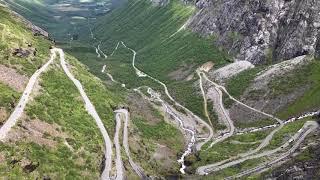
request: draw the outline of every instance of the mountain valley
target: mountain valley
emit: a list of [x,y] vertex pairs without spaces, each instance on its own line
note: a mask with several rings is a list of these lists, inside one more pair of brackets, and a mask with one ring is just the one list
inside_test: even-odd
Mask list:
[[6,179],[219,179],[317,179],[320,175],[318,158],[320,110],[320,99],[319,22],[320,5],[317,1],[307,0],[234,1],[208,0],[191,1],[170,0],[122,0],[118,1],[100,0],[0,0],[0,147],[0,177]]

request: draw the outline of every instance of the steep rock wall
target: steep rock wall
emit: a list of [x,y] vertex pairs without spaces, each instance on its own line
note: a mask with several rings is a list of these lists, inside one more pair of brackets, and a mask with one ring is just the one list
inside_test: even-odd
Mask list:
[[278,61],[290,59],[299,56],[307,54],[320,54],[317,50],[320,45],[319,39],[320,37],[320,1],[316,0],[227,0],[198,0],[195,5],[200,9],[191,20],[188,26],[192,30],[201,34],[204,36],[213,35],[216,37],[216,43],[224,48],[237,60],[246,60],[256,64],[265,63],[269,61]]

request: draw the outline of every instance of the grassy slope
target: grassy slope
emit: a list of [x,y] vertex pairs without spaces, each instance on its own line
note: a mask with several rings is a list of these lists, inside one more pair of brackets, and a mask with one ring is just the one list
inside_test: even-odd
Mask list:
[[[72,71],[78,79],[82,82],[89,97],[94,103],[99,114],[106,125],[107,129],[111,136],[113,136],[114,128],[114,116],[111,107],[116,107],[121,100],[120,94],[126,95],[126,92],[118,87],[113,85],[105,87],[100,81],[87,71],[88,69],[78,63],[76,59],[69,56],[67,56],[68,60],[73,67]],[[150,126],[152,128],[165,127],[170,135],[175,134],[169,137],[154,134],[154,137],[144,137],[142,133],[140,134],[147,144],[143,144],[143,146],[148,146],[153,143],[160,143],[166,145],[174,150],[175,153],[182,151],[183,139],[179,131],[162,120],[160,124],[155,126]],[[95,72],[91,70],[96,68],[96,75],[103,80],[108,79],[104,74],[100,73],[101,68],[104,63],[101,59],[97,58],[93,48],[84,46],[84,47],[79,49],[72,47],[77,53],[73,53],[73,55],[87,64],[90,65],[90,72]],[[58,98],[59,103],[55,102],[50,97],[42,97],[41,101],[47,105],[54,103],[50,107],[51,114],[45,113],[45,107],[35,103],[37,107],[33,115],[44,117],[47,122],[59,122],[72,129],[73,125],[56,120],[56,118],[61,119],[62,116],[66,116],[68,114],[61,114],[61,116],[54,114],[52,108],[58,108],[60,101]],[[151,166],[146,165],[154,174],[158,174],[161,170],[163,174],[167,173],[159,168],[159,162],[155,163]],[[116,54],[121,56],[126,55],[129,63],[132,58],[132,53],[126,49],[120,48],[120,52]],[[69,111],[68,106],[75,106],[76,101],[71,104],[67,103],[67,101],[64,101],[60,111]],[[142,83],[150,84],[154,87],[159,85],[147,79],[136,79]],[[31,20],[39,22],[40,20],[33,14],[26,14]],[[153,149],[147,149],[147,158],[152,158]],[[173,143],[173,140],[178,132],[180,139],[179,143]],[[71,123],[71,119],[75,119],[75,117],[70,117],[65,120]],[[136,154],[138,160],[140,161],[141,154]],[[61,90],[54,93],[68,93]],[[132,72],[132,69],[129,64],[128,70]],[[176,166],[173,172],[177,171],[178,166]],[[31,3],[26,6],[31,6],[34,4]],[[125,78],[126,74],[120,74]],[[80,139],[80,146],[83,140]],[[136,82],[132,82],[133,87]],[[75,165],[70,164],[71,168]],[[122,68],[120,72],[124,72]],[[75,141],[73,137],[71,141]],[[149,127],[149,124],[143,124],[148,126]],[[37,8],[36,6],[31,8]],[[53,31],[51,28],[49,31]],[[78,42],[74,42],[73,45]],[[69,49],[64,47],[64,49]],[[96,62],[98,63],[91,63]]]
[[[10,12],[4,7],[0,6],[0,64],[16,69],[20,73],[27,76],[31,76],[35,70],[47,60],[49,55],[48,50],[51,43],[45,40],[41,37],[34,37],[30,31],[22,24],[20,20],[16,18],[12,18]],[[12,111],[14,106],[17,102],[20,95],[16,91],[9,87],[1,83],[0,84],[0,107],[5,108],[8,114]],[[20,48],[18,47],[27,48],[27,43],[31,43],[33,47],[37,49],[37,55],[34,57],[24,58],[20,58],[16,57],[11,54],[12,48]]]
[[67,22],[64,19],[60,20],[55,19],[54,16],[59,16],[58,12],[55,11],[48,6],[49,3],[42,0],[31,0],[27,1],[23,0],[4,0],[8,3],[12,9],[20,14],[30,20],[37,25],[42,28],[49,31],[51,35],[52,35],[56,38],[66,38],[67,33],[72,29],[72,26]]
[[[135,127],[134,129],[138,131],[139,137],[140,138],[139,142],[140,149],[136,150],[135,148],[131,151],[132,155],[136,162],[138,162],[148,174],[158,175],[164,176],[177,173],[180,166],[176,160],[176,156],[182,152],[184,148],[184,139],[182,133],[176,129],[173,125],[166,123],[161,115],[162,120],[156,123],[151,124],[147,120],[140,116],[135,116],[132,120]],[[162,156],[170,156],[160,159],[154,157],[156,156],[155,152],[159,145],[169,148],[170,153],[163,153]],[[164,158],[169,158],[170,160],[168,163]],[[129,146],[138,146],[132,144]]]
[[[247,152],[248,150],[256,148],[260,143],[261,140],[265,138],[268,134],[268,132],[258,132],[254,133],[241,135],[237,135],[230,138],[223,142],[217,144],[211,148],[207,150],[206,150],[209,145],[210,144],[206,144],[202,151],[199,152],[196,156],[197,156],[196,161],[194,161],[191,167],[191,171],[192,171],[197,167],[224,160],[229,158],[234,157],[239,154]],[[238,141],[244,144],[238,144],[234,141]]]
[[[58,137],[46,137],[52,139],[58,143],[54,149],[44,145],[40,145],[26,140],[20,140],[16,142],[4,143],[0,143],[1,149],[1,155],[5,155],[3,161],[0,166],[0,176],[16,179],[26,178],[27,177],[32,179],[41,178],[48,176],[55,179],[95,179],[99,177],[101,160],[103,155],[103,142],[102,137],[94,121],[87,113],[85,109],[79,93],[74,85],[66,76],[56,60],[55,65],[50,66],[50,70],[41,76],[41,90],[32,102],[28,103],[26,109],[27,119],[35,119],[59,125],[64,133],[69,137],[65,139]],[[30,31],[24,27],[18,19],[13,19],[7,10],[0,6],[1,27],[2,39],[0,48],[1,54],[0,59],[0,63],[16,69],[21,73],[30,76],[41,65],[49,59],[49,47],[51,43],[41,37],[34,37]],[[114,117],[111,107],[116,105],[122,102],[122,97],[106,88],[101,81],[88,72],[85,66],[78,63],[75,58],[68,56],[67,59],[73,66],[73,71],[78,79],[82,82],[89,97],[92,101],[110,133],[111,138],[113,134]],[[25,47],[27,42],[31,42],[38,51],[36,57],[32,59],[11,57],[10,48],[17,47]],[[0,94],[1,106],[10,109],[10,103],[17,100],[19,94],[10,88],[0,84]],[[19,163],[12,163],[12,160],[20,160],[27,159],[39,165],[32,173],[27,173]],[[66,139],[70,145],[74,150],[73,152],[63,143]],[[18,132],[21,127],[19,123],[15,128]]]
[[[201,109],[199,105],[200,99],[191,100],[192,104],[185,101],[187,97],[191,97],[195,89],[191,86],[185,85],[180,82],[175,82],[169,79],[166,75],[171,72],[184,63],[191,64],[193,63],[198,64],[211,60],[216,60],[216,64],[223,63],[223,61],[218,61],[224,58],[215,57],[207,58],[215,53],[212,47],[210,53],[205,50],[211,49],[207,48],[205,42],[203,47],[197,49],[198,46],[195,35],[187,31],[183,31],[171,39],[163,41],[180,27],[186,19],[182,17],[178,20],[172,20],[177,16],[169,13],[159,13],[167,8],[151,7],[146,3],[139,1],[135,1],[135,3],[129,3],[128,8],[120,12],[115,12],[111,15],[96,28],[95,33],[102,35],[101,39],[105,48],[110,53],[118,40],[122,40],[127,43],[129,47],[136,49],[138,53],[137,60],[137,66],[153,76],[169,84],[170,89],[178,100],[184,102],[187,106],[201,115]],[[318,93],[319,76],[318,63],[315,62],[311,71],[313,75],[308,77],[314,82],[311,88],[302,99],[302,105],[298,101],[289,107],[289,111],[293,114],[298,112],[302,112],[319,105]],[[234,96],[239,97],[260,69],[258,68],[243,73],[239,76],[233,79],[228,88]],[[252,146],[236,145],[237,149],[227,142],[222,148],[217,150],[218,152],[200,154],[201,161],[206,163],[210,161],[226,158],[219,155],[223,154],[229,156],[234,154],[247,148],[252,148]],[[118,66],[115,61],[120,61],[129,65],[123,65],[130,69],[130,57],[121,56],[110,60],[110,67]],[[129,77],[123,77],[117,76],[122,82],[129,83],[134,81],[133,74],[125,70]],[[177,12],[179,6],[173,2],[168,8],[173,9]],[[290,132],[297,129],[289,126],[279,133],[281,133],[291,128]],[[256,159],[251,162],[246,162],[241,167],[249,163],[257,164]],[[236,149],[236,151],[225,153],[227,149]],[[279,140],[277,137],[282,135],[278,134],[271,144]],[[199,49],[203,50],[200,54],[209,56],[198,56]],[[193,45],[196,51],[189,51]],[[233,174],[240,171],[230,168],[235,172],[229,174]],[[300,125],[293,124],[292,126],[300,127]],[[118,64],[119,70],[122,68]],[[188,45],[189,41],[192,45]],[[303,76],[302,72],[299,76]],[[141,11],[142,8],[146,11]],[[170,24],[170,27],[165,25]],[[168,17],[161,19],[166,16]]]
[[[18,166],[14,166],[14,170],[10,169],[10,165],[2,175],[11,177],[20,176],[42,177],[46,175],[57,178],[81,178],[84,171],[91,172],[86,178],[95,178],[99,177],[99,166],[101,162],[103,151],[103,142],[98,129],[91,117],[87,114],[82,101],[80,100],[78,92],[71,81],[67,78],[61,70],[56,70],[52,69],[42,76],[41,85],[43,89],[40,95],[31,103],[27,105],[26,113],[32,119],[39,119],[46,122],[60,125],[63,131],[68,134],[70,144],[76,152],[71,152],[63,143],[62,139],[58,140],[59,144],[57,148],[53,149],[48,147],[29,142],[20,141],[16,144],[2,145],[9,157],[19,159],[23,157],[40,164],[36,171],[30,174],[23,172]],[[80,164],[76,163],[81,157],[86,163]],[[10,161],[8,157],[7,166],[8,166]],[[21,154],[27,154],[22,157]]]
[[[257,73],[261,71],[262,69],[261,67],[257,67],[257,68],[250,69],[242,72],[228,80],[226,84],[226,88],[228,91],[234,98],[239,99],[240,99],[241,96],[250,85],[255,77],[256,77]],[[226,96],[224,99],[224,103],[227,108],[228,108],[232,105],[234,101],[233,101],[229,98]]]
[[[17,69],[21,73],[29,76],[41,65],[48,60],[49,52],[48,50],[51,44],[49,41],[45,40],[41,37],[34,37],[32,33],[22,24],[18,18],[12,18],[9,12],[5,8],[0,6],[0,31],[1,35],[0,48],[0,63],[5,65]],[[30,58],[24,59],[12,56],[11,51],[12,48],[20,48],[18,47],[27,48],[27,43],[31,43],[33,48],[37,48],[37,54],[34,58]]]
[[[294,103],[290,104],[287,108],[283,109],[278,115],[282,118],[287,118],[293,115],[299,114],[308,111],[315,110],[319,110],[320,106],[320,61],[318,60],[314,60],[313,62],[297,71],[297,73],[291,76],[296,80],[288,84],[289,87],[294,86],[301,86],[299,85],[309,86],[309,87],[301,98],[297,99]],[[285,78],[281,81],[280,79],[280,83],[284,83]]]
[[18,99],[20,95],[13,89],[1,83],[0,84],[0,93],[1,91],[0,98],[0,107],[5,107],[7,111],[9,111],[13,110],[13,107],[12,109],[11,104],[14,104]]
[[[226,57],[215,47],[211,44],[212,39],[201,38],[197,35],[186,30],[183,30],[170,39],[169,37],[181,27],[194,12],[194,8],[184,5],[179,1],[172,1],[167,7],[153,7],[149,1],[142,0],[136,1],[129,1],[125,7],[115,10],[110,14],[105,17],[98,19],[98,25],[94,27],[95,36],[102,41],[102,49],[109,54],[110,54],[118,41],[122,40],[130,47],[136,50],[138,53],[136,60],[136,65],[145,72],[167,83],[172,94],[181,102],[201,116],[203,116],[202,107],[202,97],[193,95],[196,89],[193,85],[193,81],[187,82],[177,81],[171,80],[168,76],[169,73],[185,65],[189,66],[194,65],[191,72],[194,72],[195,68],[201,64],[208,61],[212,61],[218,66],[226,62]],[[150,80],[138,80],[131,66],[132,53],[124,48],[113,57],[104,62],[102,59],[98,60],[94,58],[89,62],[85,62],[95,74],[99,74],[103,63],[107,63],[109,68],[116,78],[130,87],[145,85]],[[81,51],[87,48],[84,47],[73,48],[73,55]],[[85,41],[91,41],[88,36],[81,40]],[[95,65],[100,63],[100,67]]]

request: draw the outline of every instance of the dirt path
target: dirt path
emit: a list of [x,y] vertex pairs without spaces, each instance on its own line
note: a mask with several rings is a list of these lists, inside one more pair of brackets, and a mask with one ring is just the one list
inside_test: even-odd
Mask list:
[[219,85],[216,83],[212,81],[207,77],[205,73],[203,73],[204,78],[216,87],[220,89],[226,93],[229,97],[231,99],[239,104],[240,104],[253,111],[257,112],[266,116],[270,118],[275,120],[280,123],[283,123],[283,121],[276,117],[272,115],[261,111],[257,109],[251,107],[234,98],[235,97],[231,96],[224,86]]
[[210,118],[210,116],[208,112],[207,98],[208,98],[203,87],[203,80],[201,75],[199,71],[196,71],[196,72],[199,77],[199,85],[202,95],[203,99],[203,103],[205,115],[212,128],[214,127]]
[[[209,88],[207,95],[212,101],[213,103],[214,108],[217,113],[219,118],[224,122],[227,127],[227,133],[214,139],[214,141],[210,144],[209,148],[213,146],[215,144],[219,142],[223,141],[228,138],[232,136],[234,136],[233,135],[235,131],[235,127],[227,111],[224,107],[223,100],[223,95],[221,91],[221,90],[216,87],[212,87],[214,88]],[[205,75],[204,73],[199,70],[196,70],[197,73],[200,79],[200,86],[203,96],[205,102],[205,106],[207,106],[206,100],[207,98],[203,89],[203,83],[202,76]],[[205,109],[207,116],[209,116],[207,108],[205,108]]]
[[[274,134],[281,129],[284,125],[283,121],[277,118],[272,115],[262,112],[259,110],[253,108],[239,101],[230,95],[227,90],[223,87],[212,81],[207,77],[205,73],[202,73],[203,77],[213,85],[215,87],[211,89],[213,89],[218,92],[221,96],[222,97],[222,93],[221,90],[223,90],[229,97],[229,98],[242,105],[256,112],[258,112],[278,121],[280,125],[280,126],[272,131],[262,142],[256,149],[247,152],[239,155],[239,157],[243,157],[244,158],[256,153],[262,149],[267,146],[273,137]],[[234,160],[234,158],[230,158],[230,159],[225,160],[212,164],[204,166],[199,167],[197,171],[199,171],[199,173],[205,174],[208,173],[203,170],[206,169],[214,167],[219,166],[229,161]],[[234,134],[228,133],[224,135],[219,137],[213,141],[209,147],[210,149],[214,145],[230,137]],[[233,124],[230,118],[226,120],[228,121],[230,126],[231,122]],[[221,102],[218,104],[222,103],[222,108],[223,106],[222,98],[221,98]],[[224,117],[229,117],[226,113]],[[233,131],[234,133],[235,128],[233,125]]]

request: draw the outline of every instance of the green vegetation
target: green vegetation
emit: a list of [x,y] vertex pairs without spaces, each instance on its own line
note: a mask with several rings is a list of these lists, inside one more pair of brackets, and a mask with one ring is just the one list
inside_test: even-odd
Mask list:
[[302,84],[306,87],[313,83],[313,79],[309,78],[305,78],[312,76],[312,72],[315,71],[313,66],[318,66],[314,63],[310,64],[312,65],[304,65],[295,69],[294,72],[291,72],[280,78],[274,79],[270,82],[269,82],[268,86],[271,91],[271,96],[275,97],[278,96],[292,93],[292,92],[298,88],[300,88]]
[[[0,7],[0,33],[1,37],[0,46],[0,63],[7,66],[17,69],[20,73],[25,74],[29,76],[34,73],[35,70],[41,65],[48,60],[49,56],[49,52],[48,50],[51,44],[51,43],[43,38],[38,36],[34,36],[30,30],[26,28],[22,21],[18,18],[13,18],[9,11],[4,8],[5,7]],[[20,58],[12,55],[12,48],[36,48],[36,55],[30,55],[26,58]],[[27,46],[31,43],[31,47]]]
[[[267,161],[267,159],[265,158],[258,158],[260,159],[256,159],[248,160],[238,165],[233,166],[211,174],[209,176],[205,176],[201,179],[208,180],[216,180],[223,179],[227,177],[233,176],[241,172],[255,167]],[[242,177],[245,179],[256,179],[255,176],[250,176],[248,177]]]
[[133,117],[132,121],[134,125],[133,132],[134,143],[130,143],[131,153],[136,162],[138,162],[148,174],[155,174],[165,176],[172,174],[176,174],[179,169],[179,165],[176,159],[179,154],[183,152],[184,146],[184,138],[182,133],[175,127],[171,124],[164,121],[163,115],[159,113],[159,111],[153,108],[151,113],[155,119],[150,120],[146,120],[144,117],[137,115]]
[[[90,178],[88,179],[94,178],[95,179],[99,177],[98,171],[97,167],[100,165],[96,162],[98,160],[97,157],[91,156],[85,153],[80,153],[76,155],[71,152],[65,145],[59,144],[55,149],[51,149],[34,143],[29,143],[21,141],[11,146],[0,143],[2,153],[5,153],[8,158],[5,162],[0,165],[0,176],[12,179],[23,179],[27,178],[34,179],[47,177],[59,179],[81,179],[85,177]],[[27,159],[32,161],[33,165],[39,165],[33,173],[28,173],[27,169],[22,169],[19,164],[22,159]],[[81,158],[85,158],[86,162],[82,166],[74,162]],[[85,175],[81,172],[91,172]]]
[[[4,161],[0,166],[0,176],[12,179],[23,179],[27,177],[33,179],[48,177],[56,179],[97,179],[100,173],[100,169],[104,148],[101,134],[95,122],[85,109],[84,104],[77,89],[60,68],[57,58],[54,64],[45,74],[41,75],[40,88],[33,100],[27,104],[25,111],[26,115],[14,128],[17,133],[24,133],[25,129],[21,123],[31,120],[44,121],[54,126],[61,136],[54,136],[48,132],[44,132],[41,137],[32,139],[32,133],[28,134],[26,138],[10,141],[6,143],[0,143],[1,149],[1,154],[4,155]],[[17,18],[12,18],[12,15],[4,8],[0,6],[0,31],[1,35],[0,48],[0,64],[16,69],[21,73],[29,76],[35,72],[37,68],[46,62],[49,58],[49,49],[51,42],[39,36],[34,36],[30,30]],[[87,68],[79,63],[73,58],[67,55],[67,60],[72,66],[72,70],[75,75],[82,83],[89,97],[92,101],[111,135],[113,135],[114,119],[112,108],[121,103],[123,98],[117,94],[119,91],[110,92],[111,87],[107,89],[101,81],[88,72]],[[9,111],[13,108],[20,94],[12,89],[1,83],[0,84],[0,107],[4,107]],[[21,58],[11,55],[11,48],[17,48],[36,49],[36,54]],[[26,168],[27,164],[23,164],[24,161],[30,162],[36,168],[30,171]],[[52,142],[53,147],[41,144],[44,141]],[[66,142],[70,145],[71,149],[65,145]]]
[[192,167],[194,168],[212,163],[217,162],[233,157],[237,156],[238,154],[247,152],[248,150],[256,148],[260,143],[260,141],[264,139],[268,134],[269,131],[266,131],[262,132],[258,132],[247,134],[240,135],[236,135],[222,142],[218,143],[211,148],[207,149],[207,148],[210,144],[211,143],[206,144],[202,149],[204,149],[202,151],[198,152],[197,157],[198,161],[194,162],[193,161]]
[[297,156],[294,158],[294,162],[296,159],[296,161],[300,161],[300,162],[313,160],[318,157],[313,153],[318,150],[312,147],[309,147]]
[[[95,27],[94,32],[98,38],[102,40],[104,49],[108,52],[111,52],[118,41],[122,40],[130,47],[134,49],[138,52],[137,59],[137,66],[152,75],[164,81],[168,81],[170,79],[165,75],[177,69],[184,64],[200,64],[209,61],[214,61],[217,66],[225,63],[226,58],[219,50],[211,45],[212,39],[208,38],[201,38],[196,34],[184,30],[169,38],[173,34],[182,26],[194,11],[192,7],[186,6],[178,1],[173,1],[166,7],[153,7],[150,2],[143,0],[137,1],[130,1],[126,7],[116,10],[109,15],[100,19],[97,26]],[[127,60],[122,60],[128,62]]]
[[103,84],[101,80],[95,77],[89,73],[87,68],[83,65],[78,62],[75,58],[71,56],[67,56],[67,60],[72,67],[72,72],[75,76],[82,84],[88,96],[94,105],[100,117],[104,123],[110,135],[114,134],[115,119],[114,118],[113,108],[117,107],[118,105],[123,104],[123,98],[127,93],[122,89],[114,89],[111,87],[107,87]]
[[[102,41],[101,48],[107,55],[112,52],[118,41],[124,41],[128,47],[135,49],[137,51],[136,64],[141,70],[162,81],[168,85],[169,90],[176,99],[187,107],[203,117],[202,100],[196,97],[192,99],[189,98],[194,97],[196,89],[192,85],[194,80],[189,82],[175,81],[169,78],[168,74],[180,68],[185,65],[193,65],[192,72],[200,65],[209,61],[213,61],[217,67],[226,63],[227,57],[217,48],[213,46],[211,37],[205,38],[200,37],[194,33],[184,30],[169,38],[173,34],[184,24],[194,11],[193,7],[184,5],[179,1],[173,1],[166,7],[153,7],[149,1],[142,0],[136,1],[129,1],[125,7],[117,9],[108,15],[97,20],[97,24],[94,28],[94,33],[98,40],[91,39],[88,29],[82,29],[87,36],[80,37],[81,44],[74,42],[70,46],[63,44],[68,51],[90,67],[91,72],[101,77],[101,69],[103,64],[107,64],[107,69],[116,79],[130,88],[144,85],[148,85],[159,90],[159,85],[147,78],[138,78],[135,73],[132,67],[132,52],[121,46],[113,57],[109,57],[107,60],[95,57],[93,45],[97,46],[98,41]],[[87,58],[79,57],[85,55]]]
[[[292,79],[289,80],[293,82],[289,85],[295,87],[302,85],[306,90],[302,97],[298,98],[295,102],[291,104],[286,108],[282,110],[278,114],[280,118],[287,118],[310,110],[313,109],[317,110],[320,105],[320,61],[318,60],[313,60],[311,63],[301,68],[296,75],[293,75]],[[288,81],[285,82],[288,83]]]
[[[32,103],[27,104],[26,111],[29,118],[45,121],[51,124],[56,124],[60,126],[62,131],[68,135],[70,144],[76,152],[72,152],[63,144],[64,140],[60,136],[53,139],[58,142],[57,148],[50,148],[46,146],[41,146],[33,142],[25,141],[21,141],[11,144],[1,144],[2,153],[6,153],[7,161],[4,172],[0,175],[13,178],[26,176],[35,177],[42,177],[47,176],[61,178],[79,178],[83,177],[83,172],[91,172],[85,176],[89,178],[96,178],[100,175],[98,168],[101,162],[103,151],[103,144],[100,132],[92,118],[88,115],[80,98],[77,90],[73,84],[64,74],[61,70],[51,70],[44,74],[40,85],[42,86],[41,95],[37,96]],[[33,173],[29,174],[21,170],[19,165],[9,165],[13,158],[20,161],[23,158],[27,159],[34,163],[40,164]],[[75,163],[83,160],[87,163]],[[20,127],[18,125],[18,132]]]
[[[77,30],[77,23],[71,23],[71,19],[64,17],[69,11],[62,12],[57,10],[52,7],[52,4],[57,3],[57,2],[42,0],[17,0],[13,1],[9,0],[5,0],[9,5],[11,9],[12,9],[33,22],[36,25],[48,31],[53,38],[60,40],[69,40],[71,37],[67,34]],[[62,18],[56,18],[60,16]],[[71,15],[74,16],[75,14]]]
[[150,124],[147,123],[144,119],[140,118],[136,118],[132,120],[135,125],[139,130],[141,137],[146,139],[150,141],[161,142],[159,143],[164,143],[175,150],[179,152],[183,149],[183,137],[181,137],[181,133],[172,125],[167,123],[164,121],[162,121],[154,125]]
[[[259,72],[264,68],[262,67],[255,67],[257,68],[250,69],[242,72],[228,80],[226,84],[226,88],[228,91],[234,98],[239,99],[244,92],[249,86],[252,82],[256,76],[258,72]],[[229,108],[234,102],[227,96],[225,96],[224,101],[226,108]]]
[[11,88],[1,83],[0,84],[0,107],[5,107],[7,111],[12,111],[15,104],[20,96],[20,94]]
[[279,147],[283,144],[288,141],[290,137],[291,137],[298,132],[299,129],[301,129],[306,121],[310,120],[310,118],[304,118],[306,119],[296,121],[288,124],[286,125],[276,133],[275,134],[273,138],[270,142],[270,144],[265,148],[270,149],[274,149]]
[[[1,144],[2,153],[6,153],[6,157],[11,157],[19,161],[24,158],[36,164],[39,164],[35,171],[29,174],[18,164],[12,166],[12,159],[7,158],[5,164],[0,167],[1,171],[0,176],[16,178],[27,176],[31,178],[36,178],[48,176],[52,178],[75,179],[80,179],[84,177],[91,179],[95,179],[99,177],[99,169],[104,151],[102,138],[95,122],[86,111],[82,100],[78,91],[74,85],[59,67],[57,60],[55,64],[49,71],[42,75],[40,95],[36,96],[31,103],[27,104],[26,111],[28,118],[44,121],[61,127],[60,131],[68,136],[67,138],[56,137],[52,137],[47,132],[42,136],[47,139],[52,139],[57,143],[57,147],[52,148],[29,141],[19,141],[12,144]],[[113,135],[114,119],[112,108],[122,101],[122,97],[110,92],[100,81],[87,71],[85,67],[77,62],[74,58],[67,56],[67,60],[72,66],[72,71],[82,83],[89,97],[95,105],[98,112],[105,124],[111,136]],[[63,143],[67,141],[74,151],[72,151]],[[18,132],[21,127],[18,125]],[[0,86],[1,89],[5,87]]]
[[239,128],[257,127],[263,127],[277,123],[276,122],[276,121],[272,119],[262,119],[260,120],[249,121],[243,122],[239,121],[235,121],[235,126]]
[[217,130],[222,130],[227,128],[225,124],[219,122],[218,116],[216,112],[214,110],[213,106],[213,102],[209,101],[207,104],[208,113],[212,124],[214,129]]

